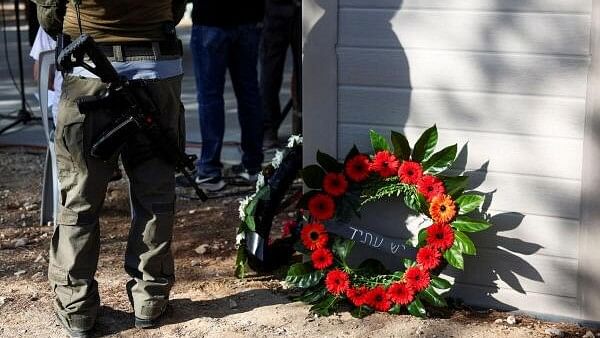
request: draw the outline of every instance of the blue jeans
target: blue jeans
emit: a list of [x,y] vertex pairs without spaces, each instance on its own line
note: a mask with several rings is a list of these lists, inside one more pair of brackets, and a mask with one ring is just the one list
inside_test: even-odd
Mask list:
[[263,118],[258,83],[257,65],[260,30],[256,25],[243,25],[227,28],[193,25],[190,46],[192,52],[197,91],[200,127],[202,136],[202,150],[200,159],[197,163],[198,175],[214,177],[221,175],[222,164],[220,159],[225,128],[224,91],[226,69],[229,69],[238,107],[238,118],[241,129],[242,164],[248,171],[253,172],[260,170],[263,159],[262,143],[263,133]]

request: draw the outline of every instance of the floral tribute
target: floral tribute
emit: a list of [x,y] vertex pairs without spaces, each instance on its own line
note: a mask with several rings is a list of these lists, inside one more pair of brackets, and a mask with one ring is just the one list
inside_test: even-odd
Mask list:
[[[286,282],[306,290],[298,299],[312,305],[311,312],[321,315],[328,315],[334,312],[343,304],[349,305],[354,316],[363,317],[375,311],[397,314],[407,311],[412,315],[424,317],[427,313],[424,303],[439,307],[447,306],[444,295],[453,286],[450,282],[438,276],[440,270],[448,265],[458,269],[464,269],[463,255],[475,255],[477,249],[467,234],[487,229],[492,224],[478,216],[485,197],[475,191],[465,192],[468,177],[444,175],[456,160],[457,145],[449,146],[435,153],[438,137],[437,130],[435,125],[423,133],[412,148],[404,135],[391,131],[391,145],[378,133],[370,131],[373,155],[362,154],[354,146],[343,163],[322,152],[317,153],[317,164],[305,167],[302,172],[304,182],[311,190],[303,196],[299,206],[301,210],[306,209],[297,248],[305,257],[304,262],[293,264],[288,270]],[[388,271],[378,260],[368,259],[356,267],[348,264],[347,259],[355,243],[327,231],[327,223],[331,221],[348,222],[354,216],[360,217],[360,208],[368,203],[383,198],[400,198],[411,211],[431,219],[431,225],[420,230],[416,239],[406,243],[417,248],[415,259],[399,258],[405,267],[405,271]]]

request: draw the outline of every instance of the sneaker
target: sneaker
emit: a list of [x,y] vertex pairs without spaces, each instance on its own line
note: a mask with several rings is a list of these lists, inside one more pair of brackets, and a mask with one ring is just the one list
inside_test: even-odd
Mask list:
[[236,175],[237,177],[241,178],[245,181],[250,184],[254,184],[257,180],[259,171],[252,171],[252,172],[245,168],[244,168],[243,164],[236,164],[238,165],[233,165],[231,168],[232,173]]
[[206,190],[210,192],[213,192],[221,190],[225,187],[226,184],[222,178],[222,177],[218,176],[216,177],[212,177],[196,176],[195,182],[198,184],[199,188]]

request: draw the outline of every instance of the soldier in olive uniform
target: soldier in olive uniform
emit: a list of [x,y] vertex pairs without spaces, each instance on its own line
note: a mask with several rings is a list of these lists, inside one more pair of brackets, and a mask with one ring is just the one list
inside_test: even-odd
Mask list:
[[[75,100],[81,96],[101,94],[107,87],[99,79],[81,67],[76,67],[65,75],[59,107],[56,137],[56,149],[60,184],[61,202],[56,228],[52,238],[48,276],[55,295],[54,307],[58,318],[71,336],[88,336],[94,325],[100,303],[97,283],[94,278],[98,262],[100,238],[98,216],[104,200],[107,186],[117,162],[117,155],[112,161],[104,161],[88,156],[84,144],[90,132],[86,126],[86,117],[79,112]],[[183,107],[180,100],[182,74],[181,43],[174,35],[174,25],[182,18],[185,8],[185,0],[134,0],[112,1],[90,0],[35,0],[38,6],[38,16],[41,26],[53,37],[62,32],[74,39],[82,33],[91,35],[119,73],[133,82],[142,78],[147,85],[142,94],[159,108],[154,118],[165,134],[181,144],[185,144]],[[125,256],[125,269],[132,279],[125,285],[135,313],[135,326],[143,328],[155,326],[164,314],[174,279],[174,263],[170,247],[173,227],[175,194],[174,165],[151,151],[149,141],[140,136],[130,140],[120,153],[129,180],[132,220]]]

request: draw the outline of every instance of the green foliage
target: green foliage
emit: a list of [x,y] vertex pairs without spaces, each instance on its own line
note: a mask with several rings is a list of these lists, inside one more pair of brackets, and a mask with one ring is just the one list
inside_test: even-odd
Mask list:
[[454,230],[455,240],[454,245],[463,253],[469,255],[475,255],[476,253],[476,249],[474,244],[470,238],[464,233],[458,230]]
[[442,172],[448,169],[452,165],[455,160],[457,151],[457,144],[446,147],[438,152],[433,154],[426,160],[422,164],[424,173],[429,174],[437,174]]
[[468,182],[468,176],[437,176],[443,181],[446,190],[446,194],[451,196],[455,199],[462,194],[466,187]]
[[335,255],[339,258],[344,265],[345,266],[347,266],[346,260],[352,249],[355,243],[354,241],[337,237],[334,242],[332,246],[332,250]]
[[234,273],[237,278],[243,279],[245,275],[246,271],[247,261],[247,254],[244,243],[241,244],[237,251],[236,260],[235,267],[236,265],[235,271]]
[[412,154],[412,160],[418,162],[422,162],[428,160],[433,153],[438,141],[438,137],[436,125],[435,125],[425,130],[415,144]]
[[285,281],[295,286],[302,288],[309,288],[316,285],[322,280],[324,276],[324,272],[321,270],[314,270],[311,263],[295,263],[289,268]]
[[389,311],[388,309],[388,313],[398,315],[402,313],[402,306],[398,304],[394,304],[392,308]]
[[360,152],[357,147],[358,146],[354,145],[353,146],[348,153],[345,158],[345,159],[344,163],[351,159],[355,156],[359,154],[360,154]]
[[325,171],[318,165],[309,165],[303,169],[301,174],[304,182],[309,188],[314,189],[322,189],[323,180],[325,176]]
[[409,160],[411,153],[411,149],[409,143],[407,139],[403,134],[393,131],[391,131],[391,139],[394,151],[395,156],[400,159],[405,160]]
[[[270,188],[267,184],[258,191],[254,197],[248,204],[245,209],[245,213],[244,224],[246,225],[246,229],[250,231],[256,231],[255,213],[259,202],[263,201],[269,198],[270,194]],[[242,224],[241,229],[244,229]]]
[[328,316],[332,314],[336,309],[338,304],[341,299],[331,294],[327,294],[326,296],[321,299],[321,301],[311,307],[310,312],[315,313],[321,316]]
[[344,168],[342,164],[337,161],[336,159],[329,155],[325,153],[318,151],[316,157],[317,161],[320,165],[323,168],[328,172],[342,172]]
[[431,286],[435,287],[435,288],[444,290],[449,289],[452,287],[452,284],[448,281],[439,277],[433,277],[431,280]]
[[300,296],[293,299],[296,301],[301,301],[308,304],[315,304],[319,302],[326,295],[328,291],[327,290],[324,286],[308,289]]
[[480,195],[470,194],[466,194],[456,198],[455,202],[459,208],[459,215],[467,214],[471,212],[480,208],[484,201],[484,196]]
[[429,287],[420,293],[420,294],[425,301],[432,305],[436,307],[447,307],[447,304],[443,297],[441,297],[430,285]]
[[365,305],[358,307],[355,308],[350,312],[353,317],[361,319],[366,317],[371,314],[374,313],[374,310],[367,306],[363,306]]
[[389,151],[390,149],[389,145],[383,136],[373,130],[370,130],[370,136],[372,147],[375,153],[376,152],[385,150]]
[[413,302],[409,304],[407,308],[409,313],[414,316],[422,318],[426,316],[426,311],[422,303],[419,299],[420,298],[416,298]]
[[444,252],[443,256],[450,265],[458,269],[463,270],[464,268],[464,259],[461,252],[459,250],[456,246],[452,246],[451,248]]
[[419,231],[418,236],[418,241],[419,245],[423,245],[426,241],[427,237],[427,228],[423,228]]
[[488,221],[482,220],[473,219],[466,216],[458,216],[452,224],[455,229],[465,232],[477,232],[482,231],[487,229],[492,225]]

